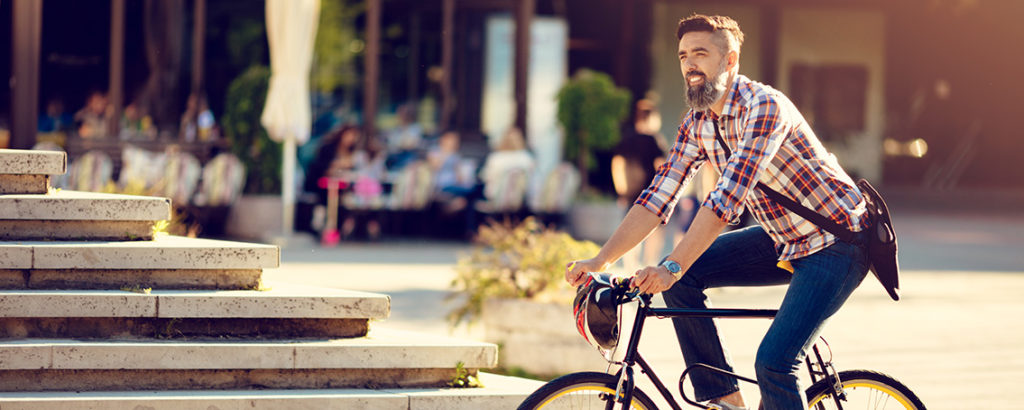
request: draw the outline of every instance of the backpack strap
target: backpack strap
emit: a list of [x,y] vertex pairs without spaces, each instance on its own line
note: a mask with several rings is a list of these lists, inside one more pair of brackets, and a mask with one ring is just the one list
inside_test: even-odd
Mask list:
[[[831,219],[826,217],[779,192],[758,181],[755,187],[760,190],[768,197],[775,202],[808,221],[831,233],[837,237],[847,242],[854,242],[856,237],[856,233],[847,228],[840,225]],[[719,125],[717,119],[712,119],[716,138],[718,142],[722,147],[726,154],[727,160],[731,155],[731,151],[721,134],[719,130]]]

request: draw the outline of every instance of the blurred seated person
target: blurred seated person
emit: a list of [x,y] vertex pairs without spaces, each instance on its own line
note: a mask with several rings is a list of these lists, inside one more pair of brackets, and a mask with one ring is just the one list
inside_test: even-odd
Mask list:
[[71,129],[73,125],[73,120],[72,115],[66,112],[62,100],[54,98],[50,100],[47,104],[45,112],[40,114],[38,121],[37,128],[38,132],[45,133],[60,132],[64,132]]
[[[382,162],[378,154],[379,150],[372,141],[364,141],[359,127],[348,125],[322,139],[316,158],[307,173],[306,190],[313,192],[317,192],[322,204],[327,202],[327,192],[318,185],[321,178],[328,177],[341,179],[347,185],[353,188],[344,195],[344,202],[347,210],[354,211],[380,208],[382,201],[382,192],[381,181],[384,171]],[[341,236],[346,238],[352,235],[356,227],[356,214],[350,211],[341,224]],[[380,236],[380,222],[371,217],[367,222],[367,233],[372,239]]]
[[387,168],[393,170],[400,169],[416,158],[423,141],[423,129],[416,121],[416,111],[412,103],[407,103],[400,106],[397,111],[398,125],[385,133],[385,138],[387,154]]
[[490,200],[496,198],[501,194],[495,190],[501,189],[500,181],[512,170],[521,170],[530,175],[535,163],[532,155],[526,148],[526,144],[521,131],[517,127],[512,127],[502,136],[494,150],[488,154],[479,175],[484,188],[484,197]]
[[438,200],[446,203],[446,212],[457,212],[465,208],[473,198],[476,190],[476,182],[473,173],[475,167],[471,160],[464,160],[459,153],[460,143],[460,136],[457,131],[450,130],[441,134],[438,140],[437,146],[428,153],[427,158],[429,164],[435,175],[435,189],[438,194]]
[[120,133],[119,137],[121,140],[144,139],[152,140],[158,136],[155,128],[152,124],[152,119],[142,111],[137,103],[131,103],[124,108],[120,124]]
[[211,110],[209,108],[206,99],[196,94],[190,94],[187,100],[185,109],[180,122],[180,127],[181,137],[188,142],[192,142],[197,140],[204,141],[215,139],[214,130],[215,120]]
[[99,91],[93,91],[87,99],[86,105],[74,115],[73,120],[77,127],[78,135],[83,138],[99,138],[106,137],[108,133],[107,128],[107,121],[110,109],[105,94]]

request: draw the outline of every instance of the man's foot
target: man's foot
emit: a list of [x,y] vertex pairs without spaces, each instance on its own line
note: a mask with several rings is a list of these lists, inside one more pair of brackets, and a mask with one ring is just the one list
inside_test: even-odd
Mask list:
[[737,406],[724,402],[717,400],[713,400],[707,404],[711,409],[725,410],[750,410],[745,407]]

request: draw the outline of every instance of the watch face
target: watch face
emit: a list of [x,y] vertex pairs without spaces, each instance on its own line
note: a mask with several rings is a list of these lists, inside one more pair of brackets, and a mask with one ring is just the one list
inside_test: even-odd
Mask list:
[[681,266],[677,263],[673,261],[665,261],[663,264],[670,272],[674,274],[680,272],[681,268]]

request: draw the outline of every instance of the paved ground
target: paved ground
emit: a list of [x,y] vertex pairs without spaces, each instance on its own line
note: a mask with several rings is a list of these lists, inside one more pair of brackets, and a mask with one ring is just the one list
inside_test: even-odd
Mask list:
[[[1012,212],[971,209],[925,210],[893,206],[900,237],[904,301],[892,303],[874,279],[869,278],[846,306],[829,324],[824,332],[835,353],[837,368],[872,368],[895,375],[917,392],[931,409],[990,408],[1024,408],[1017,400],[1017,384],[1024,379],[1024,297],[1024,216]],[[370,244],[346,244],[330,249],[302,245],[282,251],[282,268],[266,271],[268,282],[283,281],[385,293],[392,296],[392,312],[386,326],[480,339],[480,328],[449,329],[443,318],[451,307],[444,302],[457,254],[468,249],[468,244],[405,241]],[[668,321],[653,321],[645,333],[641,350],[672,387],[680,371],[681,358]],[[768,324],[765,320],[729,320],[720,325],[740,373],[751,374],[753,353]],[[722,290],[712,297],[718,307],[776,307],[785,287]],[[749,396],[756,397],[756,389],[744,389]]]

